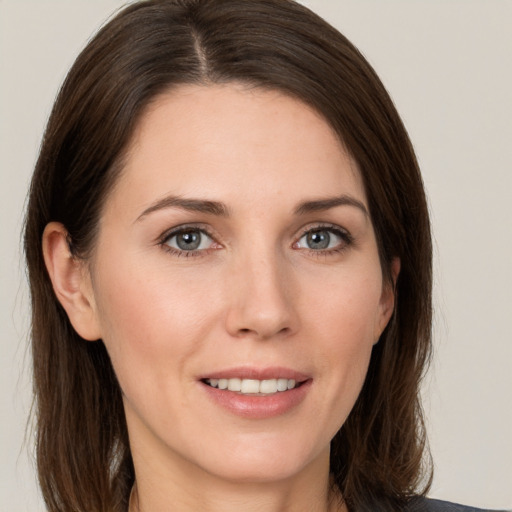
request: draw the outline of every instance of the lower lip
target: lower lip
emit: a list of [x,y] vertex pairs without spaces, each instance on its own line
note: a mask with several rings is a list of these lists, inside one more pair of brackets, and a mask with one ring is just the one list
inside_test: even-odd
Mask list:
[[284,414],[296,407],[303,401],[311,386],[312,380],[310,379],[293,389],[269,395],[246,395],[239,393],[212,387],[203,382],[199,382],[211,400],[230,412],[238,416],[251,419],[265,419],[279,416]]

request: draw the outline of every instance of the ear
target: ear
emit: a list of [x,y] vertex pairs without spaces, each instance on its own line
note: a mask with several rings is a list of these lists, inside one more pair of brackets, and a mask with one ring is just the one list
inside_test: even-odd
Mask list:
[[82,338],[92,341],[101,338],[90,275],[85,263],[72,255],[68,242],[68,232],[61,223],[51,222],[46,227],[44,231],[42,241],[44,260],[57,298],[65,310],[73,327]]
[[391,263],[390,273],[391,281],[386,280],[383,284],[383,287],[379,305],[379,313],[375,328],[374,338],[376,344],[379,340],[380,336],[389,322],[394,310],[395,304],[395,292],[397,279],[400,271],[401,263],[399,257],[394,257]]

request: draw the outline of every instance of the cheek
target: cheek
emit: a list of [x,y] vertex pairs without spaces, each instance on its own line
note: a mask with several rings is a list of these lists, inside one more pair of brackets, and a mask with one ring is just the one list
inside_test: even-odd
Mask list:
[[122,388],[127,391],[133,380],[133,375],[137,375],[137,386],[149,385],[166,380],[179,378],[184,362],[193,358],[195,353],[201,350],[201,343],[205,338],[210,326],[213,305],[203,284],[197,279],[188,280],[164,271],[156,265],[129,264],[118,260],[117,264],[103,265],[98,281],[102,286],[96,292],[97,307],[103,338]]
[[328,293],[317,294],[316,300],[310,302],[308,317],[310,321],[308,338],[316,341],[316,348],[313,355],[316,359],[316,365],[320,370],[319,374],[325,381],[326,399],[333,411],[338,411],[339,417],[334,418],[339,428],[348,415],[357,398],[365,378],[375,340],[374,327],[381,314],[380,300],[382,283],[380,274],[376,272],[363,274],[353,272],[343,275],[330,287]]
[[317,326],[324,331],[326,336],[330,333],[333,340],[338,339],[346,341],[341,344],[348,350],[357,350],[361,345],[372,344],[376,341],[374,337],[375,325],[380,321],[382,314],[381,300],[382,288],[382,276],[377,270],[363,272],[357,269],[349,269],[345,272],[340,272],[336,279],[329,282],[324,280],[324,290],[320,291],[318,282],[310,282],[308,286],[309,291],[304,294],[315,299],[308,301],[309,307],[315,309],[309,314],[314,322],[314,317],[318,318]]

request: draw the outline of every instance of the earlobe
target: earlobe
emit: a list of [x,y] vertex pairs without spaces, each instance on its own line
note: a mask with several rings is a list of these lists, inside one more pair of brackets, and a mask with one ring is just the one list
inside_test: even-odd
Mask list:
[[61,223],[51,222],[45,228],[42,240],[44,260],[57,298],[65,310],[73,327],[82,338],[92,341],[101,338],[97,317],[93,293],[89,273],[83,262],[72,255],[69,247],[67,231]]
[[379,319],[376,326],[375,339],[375,343],[377,343],[380,337],[390,320],[393,314],[395,306],[396,290],[396,284],[400,270],[401,265],[400,258],[396,257],[392,259],[390,271],[391,277],[391,282],[384,282],[380,303],[380,310]]

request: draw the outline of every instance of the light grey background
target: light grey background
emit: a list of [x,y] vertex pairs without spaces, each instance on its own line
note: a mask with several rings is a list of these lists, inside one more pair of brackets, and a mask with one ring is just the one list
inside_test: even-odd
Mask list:
[[[512,214],[512,1],[500,0],[304,0],[307,5],[330,21],[356,44],[375,67],[393,97],[415,144],[430,199],[436,246],[435,329],[436,357],[424,391],[436,475],[431,495],[481,507],[512,508],[512,500]],[[47,116],[58,87],[78,51],[103,20],[124,2],[117,0],[0,0],[0,319],[3,334],[0,346],[0,393],[1,421],[0,512],[42,511],[30,455],[30,437],[23,446],[27,413],[30,407],[30,360],[27,352],[28,302],[19,238],[26,190]]]

